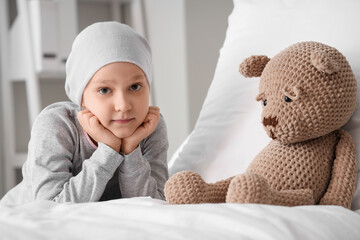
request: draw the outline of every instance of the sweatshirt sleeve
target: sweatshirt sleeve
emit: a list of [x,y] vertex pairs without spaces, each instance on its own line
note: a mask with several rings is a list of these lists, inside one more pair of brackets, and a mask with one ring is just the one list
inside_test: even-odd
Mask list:
[[89,159],[85,159],[82,164],[82,170],[75,176],[73,176],[73,158],[78,144],[79,133],[74,123],[66,120],[66,114],[55,115],[50,113],[43,113],[38,117],[33,126],[29,146],[28,158],[26,164],[27,171],[30,171],[30,178],[32,189],[32,193],[35,200],[52,200],[56,202],[81,202],[98,201],[102,195],[107,184],[124,158],[119,154],[105,144],[99,143],[98,148]]
[[164,192],[164,185],[168,178],[167,156],[168,144],[166,125],[162,115],[154,132],[147,138],[140,142],[139,146],[130,154],[124,156],[125,158],[119,168],[119,182],[121,193],[124,198],[143,196],[148,196],[159,199],[165,199]]

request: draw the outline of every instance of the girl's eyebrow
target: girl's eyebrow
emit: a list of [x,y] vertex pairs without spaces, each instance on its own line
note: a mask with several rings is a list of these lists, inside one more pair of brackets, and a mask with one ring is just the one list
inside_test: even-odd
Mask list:
[[143,74],[138,74],[132,77],[131,78],[130,80],[132,81],[136,81],[140,79],[146,79],[145,75]]
[[[110,84],[114,83],[114,79],[110,78],[97,78],[95,83],[98,84]],[[140,80],[146,80],[146,78],[144,74],[137,74],[130,78],[130,81],[133,82]]]
[[108,83],[109,84],[113,83],[113,80],[107,79],[103,79],[99,78],[95,80],[97,81],[94,83],[99,84],[104,84]]

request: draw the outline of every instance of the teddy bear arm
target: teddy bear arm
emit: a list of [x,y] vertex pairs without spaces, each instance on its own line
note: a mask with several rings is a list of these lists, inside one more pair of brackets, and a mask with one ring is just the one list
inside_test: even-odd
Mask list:
[[344,130],[339,130],[340,139],[336,147],[336,152],[335,159],[333,163],[330,182],[326,191],[324,195],[320,200],[319,204],[324,205],[337,205],[342,206],[346,208],[350,208],[355,188],[357,171],[356,154],[354,143],[352,138],[350,134]]

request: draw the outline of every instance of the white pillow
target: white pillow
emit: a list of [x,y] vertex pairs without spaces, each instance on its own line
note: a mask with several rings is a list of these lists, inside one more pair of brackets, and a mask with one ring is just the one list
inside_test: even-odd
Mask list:
[[[360,0],[286,0],[269,0],[265,1],[243,0],[234,0],[234,8],[229,18],[229,23],[224,44],[221,50],[214,77],[201,111],[196,126],[187,139],[173,156],[169,163],[171,175],[182,170],[191,170],[197,172],[208,182],[213,182],[244,172],[249,164],[259,151],[265,147],[270,140],[261,124],[261,103],[254,101],[258,91],[259,78],[245,79],[238,71],[239,65],[244,58],[253,55],[266,55],[270,58],[285,48],[297,42],[306,41],[317,41],[334,47],[344,54],[350,63],[358,81],[358,99],[356,112],[350,121],[345,127],[352,135],[356,144],[358,156],[360,156],[360,83],[360,29],[357,25],[360,21]],[[358,184],[352,206],[353,209],[360,209],[360,174],[358,174]],[[360,157],[358,157],[358,167],[360,167]]]

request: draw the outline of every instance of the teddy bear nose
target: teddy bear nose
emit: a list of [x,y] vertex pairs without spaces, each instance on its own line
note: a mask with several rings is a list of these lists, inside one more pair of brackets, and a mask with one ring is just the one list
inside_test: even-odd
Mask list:
[[278,121],[276,117],[265,117],[263,120],[263,124],[266,128],[266,126],[271,126],[276,127],[276,126],[278,123]]

